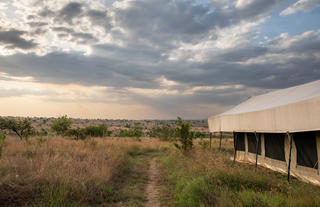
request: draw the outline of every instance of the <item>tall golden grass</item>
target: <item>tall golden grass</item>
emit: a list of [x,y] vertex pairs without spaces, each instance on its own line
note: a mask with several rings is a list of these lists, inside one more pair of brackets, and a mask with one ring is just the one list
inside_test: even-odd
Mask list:
[[72,205],[102,203],[112,199],[111,191],[115,186],[114,180],[121,175],[128,166],[129,158],[130,153],[138,149],[147,150],[153,150],[166,145],[155,140],[144,139],[140,142],[133,139],[119,138],[93,139],[89,139],[85,141],[76,141],[58,137],[44,138],[32,138],[29,143],[21,141],[14,137],[8,137],[5,144],[3,157],[0,161],[0,206],[17,205],[59,206],[64,205]]

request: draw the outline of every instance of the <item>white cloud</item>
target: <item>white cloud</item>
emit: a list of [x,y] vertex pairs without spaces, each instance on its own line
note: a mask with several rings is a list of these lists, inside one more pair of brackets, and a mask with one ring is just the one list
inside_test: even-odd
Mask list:
[[307,12],[315,8],[320,6],[320,0],[298,0],[298,1],[291,5],[280,13],[281,16],[284,16],[296,13],[297,12],[302,11]]

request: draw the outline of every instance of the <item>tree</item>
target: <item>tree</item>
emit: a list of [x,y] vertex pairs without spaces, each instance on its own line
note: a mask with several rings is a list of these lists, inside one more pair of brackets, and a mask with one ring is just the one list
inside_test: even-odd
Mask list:
[[76,129],[68,129],[65,133],[65,135],[70,136],[74,136],[75,140],[85,140],[87,137],[86,129],[84,128],[78,128]]
[[141,136],[143,135],[142,128],[143,127],[139,126],[135,125],[132,130],[132,134],[133,132],[132,136],[135,137],[137,137],[135,138],[139,141],[141,141]]
[[188,151],[188,150],[192,149],[193,145],[193,137],[191,131],[191,127],[189,122],[183,122],[181,118],[182,117],[178,117],[178,123],[179,127],[177,127],[177,133],[179,137],[178,140],[180,143],[181,144],[175,143],[175,145],[176,147],[184,152]]
[[32,126],[30,121],[28,120],[17,121],[15,120],[1,120],[1,122],[0,126],[2,130],[9,130],[13,132],[17,135],[18,135],[21,140],[25,140],[28,141],[28,139],[31,135],[35,133],[34,129]]
[[65,135],[66,132],[70,129],[71,129],[72,121],[71,119],[66,116],[68,115],[64,115],[64,116],[58,118],[54,120],[53,121],[53,122],[51,126],[52,130],[56,132],[59,135],[63,135],[61,136]]

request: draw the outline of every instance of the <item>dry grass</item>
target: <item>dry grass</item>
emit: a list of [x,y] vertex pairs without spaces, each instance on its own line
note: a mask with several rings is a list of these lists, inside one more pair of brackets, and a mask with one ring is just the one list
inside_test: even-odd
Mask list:
[[91,139],[84,141],[76,141],[58,137],[52,137],[48,139],[33,138],[27,143],[20,141],[14,137],[8,137],[5,144],[3,157],[0,161],[0,206],[17,205],[48,206],[71,206],[101,204],[108,202],[116,202],[118,198],[114,194],[113,189],[117,187],[117,178],[125,175],[127,169],[130,161],[130,154],[140,151],[156,150],[166,145],[155,140],[145,139],[141,142],[130,139],[121,138],[95,139]]

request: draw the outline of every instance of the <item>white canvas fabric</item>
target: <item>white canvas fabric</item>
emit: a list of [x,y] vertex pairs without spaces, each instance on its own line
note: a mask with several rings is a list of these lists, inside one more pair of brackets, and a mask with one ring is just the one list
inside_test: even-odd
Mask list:
[[210,132],[218,132],[222,131],[226,132],[230,132],[234,131],[239,132],[294,132],[305,131],[320,130],[320,80],[297,86],[279,90],[265,94],[253,97],[235,107],[228,111],[208,119],[209,129]]

